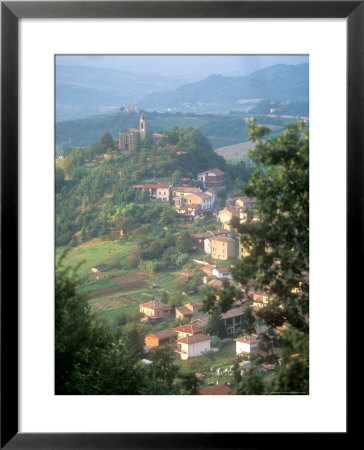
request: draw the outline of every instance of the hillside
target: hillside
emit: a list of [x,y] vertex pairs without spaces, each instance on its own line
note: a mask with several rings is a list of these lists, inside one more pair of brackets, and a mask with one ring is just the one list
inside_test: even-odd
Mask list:
[[153,92],[140,100],[140,105],[145,108],[180,110],[191,110],[204,112],[219,111],[227,111],[238,108],[242,109],[243,105],[249,105],[249,101],[261,99],[278,100],[286,100],[308,102],[309,68],[308,64],[290,65],[280,64],[263,69],[246,76],[229,77],[220,75],[211,75],[203,80],[181,86],[174,91],[161,93]]
[[[248,128],[245,119],[251,115],[256,116],[259,123],[267,125],[275,133],[281,131],[286,123],[298,118],[274,117],[267,115],[256,115],[253,111],[249,114],[193,114],[145,112],[147,124],[147,130],[151,132],[158,132],[163,130],[167,133],[173,127],[183,128],[189,126],[199,131],[207,137],[214,149],[221,147],[248,141]],[[84,119],[56,122],[56,150],[58,154],[68,147],[86,147],[97,141],[104,131],[108,131],[116,141],[119,131],[129,128],[139,128],[139,114],[118,113],[94,116]]]
[[132,104],[141,97],[154,91],[164,91],[174,89],[185,82],[181,79],[150,74],[144,74],[83,66],[57,65],[56,80],[56,111],[57,121],[85,117],[96,114],[119,111],[121,106],[126,106]]
[[[190,126],[200,131],[209,138],[214,147],[236,143],[247,140],[247,128],[245,123],[239,116],[229,115],[206,115],[145,112],[148,131],[155,132],[163,130],[167,131],[171,128],[176,126],[180,128]],[[82,147],[90,145],[97,140],[104,131],[108,131],[116,141],[119,131],[132,127],[138,128],[139,124],[139,114],[119,113],[95,116],[77,120],[56,122],[56,148],[58,153],[69,147],[82,146]]]

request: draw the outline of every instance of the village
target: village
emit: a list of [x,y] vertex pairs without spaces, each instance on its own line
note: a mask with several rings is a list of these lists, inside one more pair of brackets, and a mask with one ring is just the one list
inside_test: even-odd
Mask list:
[[[156,349],[168,349],[174,353],[174,357],[181,370],[192,370],[199,381],[201,395],[217,395],[236,394],[236,382],[254,365],[269,380],[282,361],[278,344],[279,337],[290,325],[286,322],[272,330],[267,327],[259,314],[274,298],[262,290],[256,290],[254,279],[243,285],[234,280],[233,270],[237,260],[244,260],[249,254],[250,249],[241,242],[238,226],[248,221],[259,221],[258,199],[240,195],[231,195],[226,182],[227,174],[220,167],[211,167],[188,176],[181,172],[177,176],[153,178],[132,186],[133,197],[136,205],[147,211],[149,205],[159,207],[161,218],[166,213],[168,220],[148,223],[136,229],[124,226],[119,228],[119,237],[110,242],[118,243],[126,252],[124,256],[128,261],[127,273],[110,271],[110,264],[93,264],[86,275],[86,285],[82,288],[89,298],[92,310],[115,316],[116,312],[126,310],[125,301],[133,308],[134,318],[115,319],[122,325],[132,320],[140,323],[143,342],[143,348],[140,362],[145,365],[153,364],[153,355]],[[119,132],[117,146],[119,155],[137,155],[142,144],[148,143],[163,152],[163,144],[168,138],[166,133],[148,133],[145,115],[141,114],[139,120],[139,129],[131,128]],[[209,292],[218,301],[226,289],[234,289],[235,299],[231,307],[214,317],[214,311],[204,308],[204,300]],[[188,242],[188,250],[182,250],[178,255],[183,261],[178,269],[169,270],[168,264],[175,267],[176,259],[171,258],[170,247],[163,251],[165,241],[172,242],[177,250],[184,237]],[[98,156],[91,163],[87,161],[83,164],[88,170],[99,167],[106,171],[107,165],[116,156],[106,153]],[[176,157],[188,159],[188,152],[176,149]],[[141,252],[154,254],[153,258],[143,262],[140,256]],[[250,332],[246,323],[250,314],[256,325]],[[159,276],[159,260],[163,257],[164,268]],[[136,290],[148,283],[151,289]],[[138,234],[138,248],[134,248],[136,232]],[[163,279],[173,280],[161,286]],[[147,152],[144,157],[146,162],[150,160]],[[294,291],[301,292],[298,285]],[[300,355],[292,354],[292,359]],[[106,249],[107,243],[101,246]]]
[[[226,190],[224,172],[216,167],[197,174],[196,179],[182,178],[180,187],[167,183],[150,183],[134,185],[133,190],[138,194],[146,192],[151,202],[167,202],[173,205],[177,214],[191,220],[202,220],[207,216],[213,216],[216,221],[216,228],[192,235],[198,248],[215,260],[220,260],[221,264],[210,264],[204,261],[193,259],[194,263],[205,273],[201,280],[202,284],[213,288],[217,294],[224,288],[224,283],[228,283],[241,292],[241,300],[235,302],[232,308],[221,315],[226,337],[220,342],[233,344],[239,372],[243,373],[251,367],[250,358],[258,356],[263,359],[261,370],[266,372],[274,370],[279,361],[279,349],[270,342],[260,346],[259,333],[245,334],[243,325],[244,307],[250,307],[254,314],[265,306],[271,299],[262,291],[255,291],[252,286],[255,282],[250,282],[251,287],[246,291],[237,283],[233,281],[231,270],[234,264],[225,264],[237,258],[241,259],[250,254],[248,249],[243,247],[231,221],[235,216],[241,224],[246,220],[249,213],[253,221],[258,220],[257,199],[243,196],[226,198],[224,207],[219,208],[218,192]],[[138,306],[142,317],[141,322],[152,324],[165,323],[166,327],[145,335],[144,357],[142,361],[146,364],[152,364],[147,355],[156,348],[167,346],[174,350],[179,360],[184,361],[193,358],[197,359],[212,352],[219,352],[221,345],[214,347],[217,338],[204,333],[203,329],[208,325],[209,315],[203,312],[203,300],[186,301],[183,305],[174,308],[159,300],[153,300]],[[233,364],[225,364],[220,367],[210,367],[208,375],[197,372],[196,376],[207,379],[207,386],[200,389],[200,395],[223,395],[236,393],[229,388],[232,375]],[[218,381],[208,382],[212,372],[216,373]],[[122,139],[124,135],[119,133],[119,148],[123,150]],[[182,324],[171,328],[167,324],[178,321]],[[190,291],[181,293],[186,296],[196,292]],[[261,326],[258,332],[264,332],[267,327]],[[137,130],[129,130],[134,137]],[[163,135],[159,135],[155,138],[162,139]]]

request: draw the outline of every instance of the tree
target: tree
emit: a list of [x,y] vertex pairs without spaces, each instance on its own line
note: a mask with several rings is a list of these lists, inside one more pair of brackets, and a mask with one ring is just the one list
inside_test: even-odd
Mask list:
[[187,253],[191,252],[196,244],[196,241],[191,234],[187,231],[183,231],[181,235],[179,240],[177,242],[177,248],[180,253]]
[[164,226],[168,226],[171,222],[171,215],[169,210],[166,209],[168,208],[164,208],[161,213],[159,223]]
[[241,382],[242,378],[241,372],[239,364],[239,360],[237,359],[236,359],[233,366],[233,375],[235,383],[239,384]]
[[186,395],[195,395],[199,394],[199,391],[201,383],[202,383],[200,379],[196,377],[197,376],[193,373],[180,373],[178,376],[180,384],[180,388],[181,392],[179,393]]
[[118,331],[114,331],[105,327],[92,316],[86,298],[78,293],[77,288],[78,283],[73,269],[62,266],[65,254],[63,254],[57,263],[56,270],[55,309],[55,388],[56,394],[82,394],[105,395],[140,394],[145,387],[145,371],[136,361],[135,355],[130,352]]
[[178,387],[173,383],[179,370],[175,364],[176,354],[170,347],[166,346],[155,347],[151,353],[150,358],[153,362],[147,367],[148,373],[148,381],[144,394],[163,395],[169,395],[178,394]]
[[177,169],[172,174],[172,182],[174,185],[178,185],[180,183],[182,175],[181,171]]
[[142,256],[143,254],[143,250],[142,246],[139,245],[133,249],[129,255],[128,260],[128,265],[130,268],[134,268],[138,267],[138,266],[141,261]]
[[55,171],[55,184],[56,192],[59,192],[63,186],[65,182],[65,175],[64,170],[60,169],[62,168],[57,167]]
[[138,359],[142,358],[144,351],[144,337],[139,327],[138,327],[134,321],[129,329],[127,324],[125,328],[124,327],[124,331],[125,341],[126,345],[133,355]]
[[241,381],[236,392],[240,395],[261,395],[265,393],[265,384],[261,373],[259,369],[254,366],[252,368],[248,369],[248,371],[242,376]]
[[[255,280],[255,287],[266,291],[272,300],[256,315],[269,327],[262,340],[268,350],[272,348],[275,338],[275,329],[287,321],[291,327],[283,333],[280,343],[283,359],[272,381],[272,392],[308,392],[308,254],[309,250],[308,191],[309,172],[308,149],[308,130],[302,122],[287,125],[285,130],[280,136],[262,141],[268,130],[253,121],[250,128],[250,139],[258,142],[254,150],[250,151],[250,158],[256,163],[256,168],[245,190],[246,195],[257,198],[259,221],[253,221],[249,215],[246,222],[238,225],[237,230],[240,234],[242,244],[249,247],[251,253],[237,264],[233,272],[236,280],[244,284],[250,279]],[[257,372],[252,370],[247,378],[243,377],[241,391],[247,393],[259,390],[260,381]],[[291,355],[300,355],[295,358]]]
[[259,221],[254,221],[250,218],[244,223],[238,226],[242,244],[250,248],[250,255],[237,264],[233,272],[236,280],[244,284],[250,279],[254,279],[256,288],[267,291],[275,300],[264,309],[264,320],[269,325],[275,326],[286,320],[299,329],[307,330],[307,323],[305,317],[308,313],[308,253],[309,249],[308,216],[308,174],[309,170],[308,157],[308,130],[302,122],[287,125],[286,129],[280,136],[264,141],[260,141],[266,133],[265,127],[258,126],[253,122],[250,129],[251,138],[259,142],[250,153],[251,159],[255,162],[257,167],[245,189],[246,195],[257,198]]
[[[249,249],[249,255],[234,263],[233,276],[235,281],[246,287],[249,280],[254,280],[254,287],[264,291],[272,300],[257,313],[258,320],[273,330],[287,322],[294,331],[308,337],[308,294],[309,210],[308,206],[309,170],[309,139],[308,130],[303,122],[288,124],[281,135],[263,140],[269,132],[269,128],[259,125],[253,120],[250,126],[250,139],[257,144],[248,154],[256,166],[244,191],[245,195],[257,198],[258,208],[258,220],[253,220],[253,215],[249,213],[246,221],[241,224],[237,220],[233,224],[243,246]],[[308,359],[300,353],[299,340],[285,332],[279,343],[283,354],[301,354],[296,361],[287,356],[289,362],[280,366],[272,384],[278,392],[292,389],[297,392],[306,392],[308,384],[308,370],[304,369]],[[243,376],[240,393],[263,393],[262,380],[257,370],[251,370],[248,374]],[[247,308],[243,316],[243,326],[246,332],[254,331],[254,316]],[[226,293],[222,307],[228,307],[234,302],[234,293],[230,292],[230,296]],[[217,302],[211,296],[205,300],[206,308],[212,310]],[[299,365],[302,370],[302,376],[290,381]]]
[[222,339],[226,337],[227,334],[226,331],[225,325],[221,315],[221,311],[216,307],[210,315],[209,318],[207,325],[203,328],[203,332],[210,335],[211,336],[217,336]]
[[111,153],[115,148],[115,143],[109,132],[104,132],[100,138],[98,142],[98,146],[100,150],[100,153]]

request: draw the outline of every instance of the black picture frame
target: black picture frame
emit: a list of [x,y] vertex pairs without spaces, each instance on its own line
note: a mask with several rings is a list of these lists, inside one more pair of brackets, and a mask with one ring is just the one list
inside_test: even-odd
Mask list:
[[[362,251],[363,247],[363,190],[364,98],[364,1],[257,1],[168,1],[151,1],[39,2],[1,2],[1,11],[1,220],[1,444],[1,448],[12,449],[130,449],[149,448],[154,449],[259,448],[265,443],[279,441],[280,447],[285,447],[298,437],[293,433],[282,434],[256,433],[140,433],[136,434],[128,433],[18,433],[18,281],[18,60],[18,21],[22,18],[135,18],[336,18],[347,18],[347,80],[347,287],[347,299],[358,291],[363,271]],[[300,444],[305,444],[314,435],[304,432],[300,437]],[[337,433],[336,442],[348,438],[350,429],[348,424],[347,433]],[[315,433],[315,442],[328,439],[324,433]]]

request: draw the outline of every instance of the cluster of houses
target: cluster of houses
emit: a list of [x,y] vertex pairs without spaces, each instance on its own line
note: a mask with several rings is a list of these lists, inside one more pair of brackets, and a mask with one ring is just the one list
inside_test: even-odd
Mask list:
[[217,220],[222,224],[222,228],[229,231],[232,231],[232,226],[231,228],[230,222],[233,217],[238,217],[241,224],[246,221],[249,211],[252,215],[252,220],[254,221],[258,220],[257,209],[257,199],[243,196],[240,197],[230,197],[226,199],[226,207],[220,210],[219,209]]
[[257,220],[256,207],[257,209],[257,202],[256,198],[240,197],[226,199],[229,206],[218,211],[217,220],[222,224],[222,229],[210,230],[201,233],[197,233],[192,236],[196,239],[198,247],[208,254],[214,259],[223,260],[229,260],[237,257],[242,258],[249,254],[246,248],[241,245],[240,240],[236,240],[236,233],[231,224],[232,217],[238,217],[241,224],[245,221],[250,210],[253,215],[253,219]]
[[173,202],[177,213],[189,218],[203,217],[208,212],[212,211],[215,205],[217,197],[217,190],[225,186],[224,172],[218,169],[212,169],[207,171],[202,172],[197,175],[197,182],[202,187],[195,187],[186,185],[182,186],[174,186],[169,183],[151,183],[136,185],[133,186],[133,190],[137,192],[144,191],[148,191],[150,200],[160,202]]
[[[178,320],[189,319],[190,323],[186,324],[170,329],[165,329],[150,333],[145,338],[145,351],[149,351],[155,347],[160,347],[166,345],[172,347],[182,360],[186,360],[190,358],[199,356],[207,351],[211,350],[211,337],[202,332],[203,328],[207,325],[209,317],[201,311],[203,302],[199,300],[189,302],[179,307],[175,308],[175,318]],[[255,333],[248,335],[245,334],[235,339],[237,355],[251,355],[259,353],[263,356],[267,356],[267,352],[259,348],[259,334]],[[238,334],[242,329],[243,316],[244,310],[242,306],[235,305],[228,312],[221,314],[227,333],[230,335]],[[171,314],[171,309],[168,305],[155,301],[140,306],[140,310],[149,315],[148,319],[154,320],[157,318],[160,320],[166,319],[166,314]],[[280,350],[273,347],[273,354],[277,354]]]
[[[189,320],[189,323],[172,329],[165,329],[148,334],[145,338],[145,350],[147,351],[154,347],[159,347],[163,345],[169,345],[180,355],[181,359],[186,359],[198,356],[211,349],[211,341],[210,337],[202,333],[202,329],[208,324],[209,316],[202,311],[203,301],[198,300],[188,302],[181,306],[175,308],[175,317],[172,316],[172,307],[159,301],[153,301],[140,305],[140,311],[143,315],[142,321],[160,322],[171,320]],[[243,318],[244,310],[242,304],[235,304],[231,309],[221,315],[226,331],[228,335],[237,335],[242,329]],[[250,341],[243,340],[244,337],[236,340],[237,350],[237,354],[242,352],[249,353],[254,352],[254,338]]]

